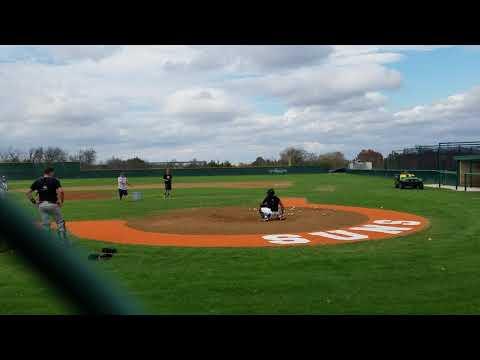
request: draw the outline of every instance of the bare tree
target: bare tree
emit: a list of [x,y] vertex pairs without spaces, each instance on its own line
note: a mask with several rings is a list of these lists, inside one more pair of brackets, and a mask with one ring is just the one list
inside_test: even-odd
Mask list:
[[126,165],[124,161],[121,159],[114,157],[112,157],[112,158],[106,161],[105,164],[107,168],[112,169],[124,169]]
[[83,150],[81,158],[81,162],[82,160],[84,164],[91,165],[95,163],[97,158],[97,153],[95,149],[91,148],[89,149]]
[[319,161],[319,155],[312,152],[306,152],[304,153],[303,164],[308,165],[317,165]]
[[306,156],[306,151],[300,148],[290,147],[283,150],[280,154],[280,161],[282,164],[286,164],[289,166],[295,165],[299,165],[303,164],[304,161]]
[[264,158],[260,156],[258,156],[255,161],[250,164],[253,166],[263,166],[267,163],[266,162]]
[[41,146],[28,148],[28,150],[24,152],[10,147],[9,149],[0,153],[0,161],[5,162],[20,162],[20,161],[32,163],[45,163],[66,162],[67,160],[74,161],[78,161],[85,165],[92,165],[96,162],[97,156],[96,150],[92,148],[81,150],[73,155],[69,155],[67,151],[59,147],[51,147],[45,148]]
[[128,159],[125,161],[126,165],[127,168],[132,169],[143,169],[148,167],[148,166],[147,162],[140,158],[136,156],[134,158]]
[[95,163],[97,155],[96,151],[92,148],[88,149],[82,150],[80,150],[75,154],[69,156],[69,160],[72,161],[77,161],[81,163],[83,165],[92,165]]
[[17,149],[12,148],[10,147],[9,149],[5,151],[0,153],[0,160],[3,162],[9,162],[11,163],[20,162],[24,159],[24,155],[22,151]]
[[26,161],[32,163],[34,162],[35,148],[30,148],[27,153],[27,156]]
[[37,147],[34,152],[33,158],[33,162],[36,163],[40,163],[44,161],[44,157],[45,151],[43,147]]
[[59,162],[63,162],[67,161],[68,156],[67,152],[62,149],[58,147],[48,147],[44,152],[44,159],[43,157],[44,162],[49,163]]
[[290,147],[281,152],[279,162],[286,165],[290,166],[295,165],[302,165],[319,166],[331,169],[345,167],[347,162],[343,153],[339,152],[331,152],[323,154],[317,154],[312,152],[308,152],[300,148]]
[[318,161],[320,165],[327,167],[330,169],[341,168],[346,166],[348,162],[345,157],[343,153],[339,152],[329,152],[331,153],[320,154],[318,157]]
[[43,162],[44,155],[44,151],[43,147],[39,146],[41,147],[33,147],[28,150],[24,159],[25,162],[38,163],[39,163]]

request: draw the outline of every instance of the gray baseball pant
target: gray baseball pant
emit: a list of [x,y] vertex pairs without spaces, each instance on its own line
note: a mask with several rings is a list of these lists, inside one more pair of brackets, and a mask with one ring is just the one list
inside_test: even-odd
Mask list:
[[60,237],[65,240],[66,238],[66,231],[65,222],[62,215],[60,207],[58,204],[46,202],[42,202],[38,205],[41,218],[42,226],[48,231],[50,231],[50,218],[53,217],[57,225],[57,230]]

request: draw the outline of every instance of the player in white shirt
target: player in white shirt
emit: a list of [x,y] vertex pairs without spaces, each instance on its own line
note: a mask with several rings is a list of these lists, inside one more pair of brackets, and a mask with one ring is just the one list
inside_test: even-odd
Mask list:
[[128,181],[126,177],[123,173],[121,173],[117,180],[118,182],[118,191],[120,200],[122,200],[123,196],[128,196]]
[[5,197],[7,192],[8,192],[8,182],[6,177],[5,176],[1,176],[0,179],[0,198],[1,198]]

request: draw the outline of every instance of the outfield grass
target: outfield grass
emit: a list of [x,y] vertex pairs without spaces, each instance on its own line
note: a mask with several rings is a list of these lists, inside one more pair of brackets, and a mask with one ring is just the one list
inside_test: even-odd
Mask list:
[[[239,181],[259,181],[272,180],[272,175],[250,175],[234,176],[229,175],[225,176],[174,176],[174,183],[210,182]],[[117,178],[89,178],[87,179],[62,179],[61,182],[63,187],[74,186],[84,186],[111,185],[114,189],[117,185]],[[129,177],[128,180],[133,187],[137,184],[163,184],[163,179],[158,177]],[[33,180],[19,180],[10,182],[9,185],[10,189],[27,189],[31,184]],[[296,176],[297,175],[277,175],[276,177],[279,181],[288,180]]]
[[[414,235],[392,239],[334,246],[229,249],[195,248],[172,248],[118,245],[119,253],[112,261],[93,265],[114,277],[152,313],[165,314],[459,314],[480,313],[480,277],[477,272],[480,255],[480,193],[467,193],[427,188],[423,191],[394,189],[392,179],[347,174],[279,175],[277,179],[293,181],[294,186],[278,191],[281,196],[303,196],[314,202],[390,209],[409,212],[427,217],[431,224],[430,228]],[[172,201],[163,201],[160,190],[142,190],[145,199],[140,202],[121,202],[114,200],[77,201],[66,204],[64,211],[67,220],[138,217],[175,208],[236,205],[257,205],[263,194],[262,189],[183,189],[175,192]],[[17,261],[12,253],[0,253],[0,314],[67,313],[72,311],[56,297],[43,282]],[[271,180],[272,176],[218,176],[212,177],[177,177],[175,182],[224,181],[248,181]],[[64,186],[108,184],[112,179],[86,179],[82,180],[63,180]],[[98,250],[103,244],[78,239],[79,246]],[[153,183],[161,180],[153,178],[132,178],[131,183]],[[19,203],[33,211],[20,194],[14,194]],[[29,182],[11,183],[11,188],[28,186]]]

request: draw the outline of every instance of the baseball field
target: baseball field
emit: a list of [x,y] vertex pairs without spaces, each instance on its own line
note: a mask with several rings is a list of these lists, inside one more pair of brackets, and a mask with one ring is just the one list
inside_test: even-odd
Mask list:
[[[163,199],[161,178],[130,178],[130,192],[139,191],[144,196],[137,202],[130,197],[119,202],[115,189],[116,179],[97,179],[61,180],[67,196],[63,212],[75,247],[87,253],[113,245],[118,251],[111,260],[85,263],[114,278],[130,294],[142,303],[148,313],[157,314],[476,314],[480,312],[480,278],[477,273],[480,248],[480,193],[460,192],[430,188],[423,190],[396,190],[390,178],[345,174],[297,174],[289,175],[175,177],[172,199]],[[74,311],[55,294],[46,283],[16,258],[15,251],[0,252],[0,314],[68,314]],[[261,222],[256,209],[270,186],[286,204],[286,221]],[[23,194],[32,181],[10,182],[10,196],[35,217],[36,211]]]

